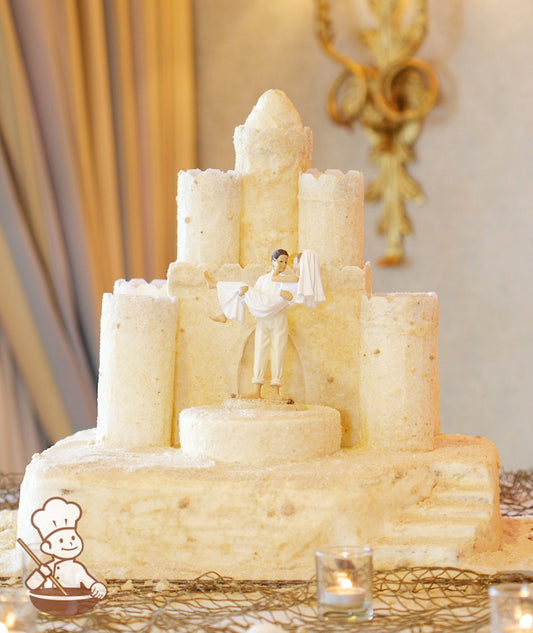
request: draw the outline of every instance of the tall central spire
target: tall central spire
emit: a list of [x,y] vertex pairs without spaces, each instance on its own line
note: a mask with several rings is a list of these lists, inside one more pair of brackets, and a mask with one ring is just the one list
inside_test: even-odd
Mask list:
[[242,266],[259,261],[269,262],[271,252],[277,248],[283,248],[294,254],[298,247],[298,181],[300,173],[309,169],[311,160],[312,136],[310,129],[303,127],[297,111],[287,96],[281,90],[270,90],[261,96],[244,124],[235,129],[234,141],[236,156],[236,169],[241,176],[240,262]]
[[299,114],[290,100],[283,91],[271,89],[264,93],[259,99],[247,118],[245,124],[249,128],[254,128],[260,130],[267,128],[282,128],[287,129],[296,125],[303,132],[303,126]]

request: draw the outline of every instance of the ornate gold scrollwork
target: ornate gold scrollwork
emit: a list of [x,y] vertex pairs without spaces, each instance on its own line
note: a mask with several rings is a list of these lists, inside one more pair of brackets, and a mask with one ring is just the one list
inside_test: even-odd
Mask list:
[[408,2],[412,15],[409,25],[405,26],[406,0],[369,0],[370,7],[378,21],[378,27],[360,32],[363,42],[373,52],[376,62],[375,66],[362,66],[336,49],[333,43],[333,31],[327,0],[316,0],[317,9],[316,32],[320,42],[327,54],[345,68],[333,83],[328,95],[327,108],[332,120],[343,125],[350,125],[359,119],[371,146],[370,158],[379,168],[378,175],[367,189],[366,196],[369,201],[383,201],[383,211],[378,223],[378,232],[386,236],[385,253],[378,263],[395,266],[404,260],[404,237],[413,231],[405,209],[405,201],[421,202],[424,198],[421,188],[407,173],[406,165],[414,159],[413,146],[420,133],[423,119],[434,107],[438,94],[438,80],[434,71],[427,62],[412,56],[424,38],[427,24],[426,0],[412,0]]

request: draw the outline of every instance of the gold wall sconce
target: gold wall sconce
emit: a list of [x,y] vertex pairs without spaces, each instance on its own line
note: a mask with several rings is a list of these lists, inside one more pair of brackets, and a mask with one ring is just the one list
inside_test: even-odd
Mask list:
[[328,55],[344,67],[331,87],[327,99],[327,111],[335,123],[349,126],[359,119],[371,147],[370,158],[378,167],[377,177],[367,186],[366,199],[370,201],[383,201],[383,210],[378,223],[378,233],[385,235],[386,241],[385,252],[379,263],[383,265],[396,265],[405,260],[404,237],[412,232],[412,225],[405,208],[406,201],[422,202],[424,198],[421,188],[407,173],[406,165],[414,159],[413,146],[421,131],[423,120],[433,107],[438,95],[438,78],[427,62],[413,56],[425,37],[428,19],[426,0],[367,0],[377,22],[376,28],[360,31],[359,36],[366,47],[372,52],[375,62],[373,66],[359,64],[338,50],[333,43],[334,36],[328,0],[316,0],[316,33],[322,46]]

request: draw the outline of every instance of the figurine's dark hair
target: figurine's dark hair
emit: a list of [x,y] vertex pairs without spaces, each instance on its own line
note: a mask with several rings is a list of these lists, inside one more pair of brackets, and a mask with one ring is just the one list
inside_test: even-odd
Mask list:
[[271,257],[271,261],[277,260],[281,255],[285,255],[285,256],[289,257],[289,255],[287,251],[283,249],[278,249],[273,252]]

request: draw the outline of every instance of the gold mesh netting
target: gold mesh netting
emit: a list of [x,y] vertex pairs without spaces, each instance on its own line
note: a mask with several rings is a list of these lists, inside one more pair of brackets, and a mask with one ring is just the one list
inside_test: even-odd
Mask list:
[[503,472],[500,477],[500,493],[501,509],[502,515],[511,517],[522,516],[533,516],[533,470],[520,470],[511,472]]
[[258,622],[267,622],[298,633],[313,633],[342,631],[354,627],[367,631],[389,633],[406,631],[423,633],[481,631],[488,630],[489,610],[487,589],[490,584],[503,581],[521,582],[532,578],[520,574],[483,575],[454,568],[425,568],[417,567],[392,571],[376,571],[374,575],[374,619],[369,622],[353,624],[318,621],[316,613],[314,581],[268,582],[237,581],[222,577],[212,572],[190,581],[157,582],[147,581],[130,582],[112,581],[108,583],[109,595],[88,614],[63,619],[44,615],[39,617],[39,630],[72,633],[95,631],[150,633],[166,631],[218,633],[243,633]]
[[[243,633],[259,622],[275,624],[287,631],[302,633],[346,631],[351,628],[363,631],[390,633],[396,632],[433,633],[489,631],[488,585],[498,582],[532,582],[533,575],[523,573],[507,573],[489,575],[448,567],[416,567],[389,571],[376,571],[374,575],[374,617],[372,621],[355,624],[324,622],[317,619],[314,580],[269,582],[239,581],[211,572],[189,581],[127,581],[115,580],[108,583],[108,596],[87,614],[64,619],[43,615],[39,617],[38,631],[69,633],[102,632],[158,633],[168,631],[188,633]],[[521,471],[514,473],[502,473],[502,513],[512,517],[532,513],[533,471]],[[0,509],[16,507],[20,477],[0,474]],[[0,579],[5,584],[9,579]]]

